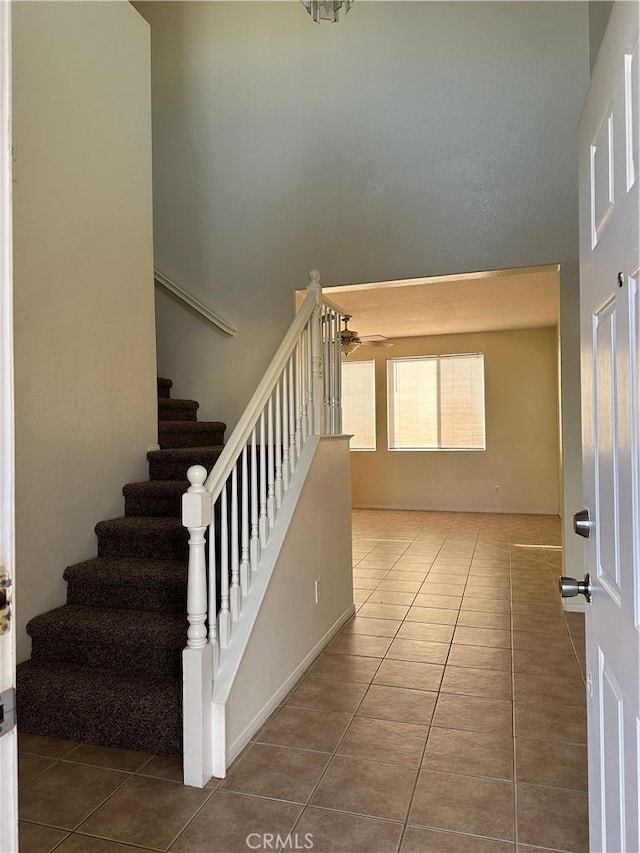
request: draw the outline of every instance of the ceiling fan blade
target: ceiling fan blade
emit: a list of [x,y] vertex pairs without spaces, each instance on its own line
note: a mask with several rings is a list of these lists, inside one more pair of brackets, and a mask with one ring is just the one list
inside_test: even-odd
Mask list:
[[390,348],[394,346],[393,342],[385,338],[381,340],[373,340],[361,339],[362,346],[376,347],[385,348]]
[[388,340],[385,336],[381,335],[370,335],[366,336],[360,336],[360,341],[364,342],[387,341]]

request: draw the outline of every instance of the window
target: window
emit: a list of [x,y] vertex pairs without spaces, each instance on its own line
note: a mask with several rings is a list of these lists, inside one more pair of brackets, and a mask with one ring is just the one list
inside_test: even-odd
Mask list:
[[344,434],[352,434],[351,445],[352,450],[376,450],[375,405],[375,361],[364,361],[342,362],[342,429]]
[[388,361],[388,445],[390,450],[485,450],[484,381],[484,359],[482,354],[454,355],[392,359]]

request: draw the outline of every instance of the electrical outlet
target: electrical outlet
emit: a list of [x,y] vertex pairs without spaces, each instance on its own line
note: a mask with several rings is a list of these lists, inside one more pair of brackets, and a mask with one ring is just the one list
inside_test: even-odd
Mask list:
[[499,494],[500,492],[500,487],[497,483],[494,487],[494,490],[496,494]]
[[315,603],[318,604],[321,599],[321,584],[320,579],[316,579],[314,585],[315,599]]

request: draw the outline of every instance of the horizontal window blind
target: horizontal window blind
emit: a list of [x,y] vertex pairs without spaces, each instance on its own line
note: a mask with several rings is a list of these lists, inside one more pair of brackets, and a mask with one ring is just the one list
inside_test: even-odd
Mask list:
[[375,375],[375,361],[364,361],[342,362],[342,429],[344,434],[352,434],[351,445],[352,450],[376,450]]
[[483,354],[464,354],[388,360],[388,425],[389,449],[419,450],[424,449],[485,449],[484,364]]

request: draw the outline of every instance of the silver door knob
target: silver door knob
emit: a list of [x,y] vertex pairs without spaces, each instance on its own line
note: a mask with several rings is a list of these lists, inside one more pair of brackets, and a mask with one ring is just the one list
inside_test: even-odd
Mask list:
[[584,509],[575,513],[573,517],[573,527],[576,534],[589,539],[592,525],[590,518],[589,509]]
[[590,576],[587,572],[583,581],[568,577],[561,577],[559,580],[559,586],[561,597],[564,598],[574,597],[581,594],[586,598],[587,602],[591,602],[591,594],[592,590]]

